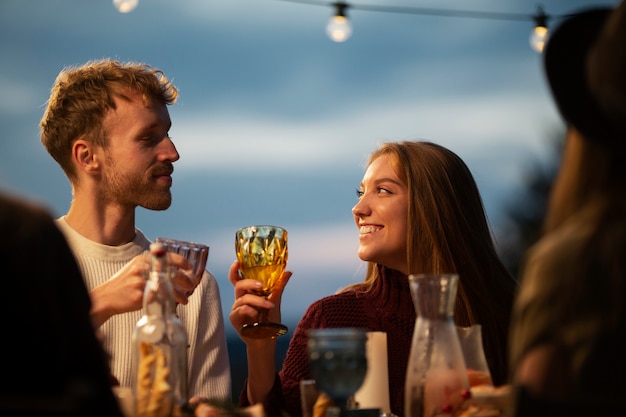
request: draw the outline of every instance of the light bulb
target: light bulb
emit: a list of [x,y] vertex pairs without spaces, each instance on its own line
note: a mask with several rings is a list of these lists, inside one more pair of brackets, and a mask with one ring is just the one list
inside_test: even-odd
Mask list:
[[542,52],[548,39],[549,32],[547,28],[543,26],[537,26],[532,30],[529,41],[532,48],[536,51],[540,53]]
[[531,33],[529,41],[531,48],[540,53],[542,52],[548,39],[548,25],[547,27],[548,16],[544,12],[542,7],[538,5],[538,9],[536,14],[533,18],[535,25]]
[[344,16],[333,16],[329,21],[326,30],[327,34],[330,38],[332,40],[336,42],[344,42],[351,36],[352,30],[349,20]]
[[136,8],[138,4],[139,0],[113,0],[113,4],[114,6],[118,11],[122,13],[126,13],[130,12]]

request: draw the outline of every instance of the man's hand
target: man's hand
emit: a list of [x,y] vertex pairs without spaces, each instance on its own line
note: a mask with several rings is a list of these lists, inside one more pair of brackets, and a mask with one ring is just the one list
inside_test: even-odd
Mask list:
[[[149,254],[145,252],[134,258],[107,281],[90,291],[92,303],[91,317],[96,327],[100,326],[114,315],[138,310],[143,307],[143,296],[146,283],[149,275],[150,261]],[[168,263],[176,268],[176,273],[172,280],[175,302],[182,304],[187,304],[189,298],[200,281],[184,273],[191,269],[191,264],[181,255],[168,252]]]
[[137,310],[142,308],[144,290],[146,283],[147,273],[149,266],[149,257],[145,254],[140,254],[134,258],[107,281],[90,291],[92,303],[91,316],[95,326],[99,327],[107,320],[114,315]]

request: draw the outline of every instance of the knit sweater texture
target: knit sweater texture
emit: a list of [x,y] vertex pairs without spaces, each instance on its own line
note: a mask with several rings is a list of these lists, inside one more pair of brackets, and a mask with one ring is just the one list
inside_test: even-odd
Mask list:
[[[177,313],[186,329],[189,343],[188,360],[188,384],[190,397],[196,395],[211,398],[229,400],[231,396],[231,377],[220,295],[216,278],[206,270],[201,282],[189,298],[187,305],[177,305]],[[149,249],[150,242],[140,230],[136,228],[136,235],[133,241],[119,246],[110,246],[97,243],[86,238],[78,233],[61,217],[55,222],[64,234],[77,260],[89,291],[108,280],[136,256]],[[111,371],[123,387],[132,385],[132,335],[138,321],[143,314],[142,308],[136,311],[115,315],[105,322],[99,329],[104,347],[111,359]]]
[[[382,331],[387,333],[388,347],[388,363],[390,406],[392,413],[400,416],[404,414],[404,390],[406,370],[410,352],[416,315],[411,295],[407,276],[397,271],[379,267],[380,276],[375,282],[370,292],[363,292],[356,289],[328,296],[312,303],[299,322],[291,340],[282,368],[276,379],[271,391],[264,404],[268,417],[283,415],[286,411],[292,417],[302,416],[299,387],[299,380],[311,378],[308,362],[307,347],[307,331],[313,328],[325,328],[348,327],[363,328],[369,331]],[[240,395],[240,405],[247,405],[246,385]]]

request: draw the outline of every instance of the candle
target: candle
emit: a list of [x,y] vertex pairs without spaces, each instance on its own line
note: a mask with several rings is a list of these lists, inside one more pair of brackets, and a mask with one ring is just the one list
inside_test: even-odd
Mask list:
[[388,377],[387,346],[387,334],[384,332],[367,332],[366,352],[367,360],[367,372],[363,384],[355,394],[355,400],[358,404],[358,408],[362,409],[371,408],[376,408],[380,409],[381,413],[390,413],[390,407]]

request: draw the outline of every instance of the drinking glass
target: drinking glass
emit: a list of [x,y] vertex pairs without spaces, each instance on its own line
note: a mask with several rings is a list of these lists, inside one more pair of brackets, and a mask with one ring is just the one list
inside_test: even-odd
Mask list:
[[[288,255],[287,239],[287,231],[281,227],[266,225],[255,225],[241,228],[235,232],[235,248],[241,274],[246,279],[253,279],[262,283],[262,288],[256,293],[263,297],[269,297],[278,281],[282,275],[286,267]],[[287,333],[287,328],[284,324],[267,321],[267,310],[262,310],[257,322],[244,325],[241,330],[242,335],[253,338],[273,338]]]
[[190,270],[183,271],[196,283],[200,281],[204,273],[209,253],[209,247],[201,243],[187,241],[169,238],[157,237],[155,241],[161,243],[165,246],[166,251],[179,254],[183,256],[191,263],[192,267]]
[[481,385],[493,385],[492,379],[483,348],[482,337],[482,327],[479,323],[466,327],[456,326],[466,367],[470,387]]
[[319,395],[319,392],[317,388],[316,383],[314,379],[302,379],[299,383],[302,414],[303,417],[313,417],[314,413],[313,411],[314,407]]
[[348,401],[362,385],[366,375],[367,369],[366,343],[368,330],[355,328],[322,328],[324,329],[309,329],[307,342],[308,358],[311,374],[319,389],[327,394],[341,411],[345,411],[348,407]]

